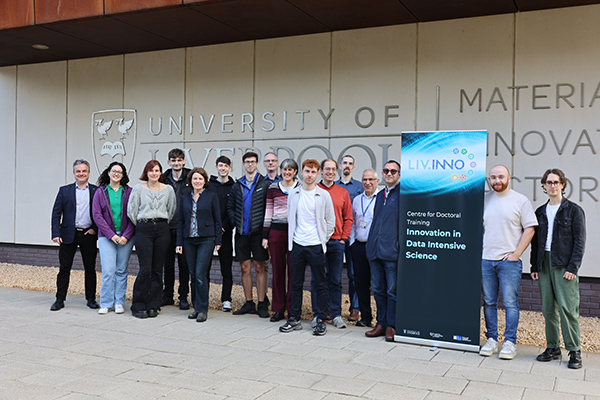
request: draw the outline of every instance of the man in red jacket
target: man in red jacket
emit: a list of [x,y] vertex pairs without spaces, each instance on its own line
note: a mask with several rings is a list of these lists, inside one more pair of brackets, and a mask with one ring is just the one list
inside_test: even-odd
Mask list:
[[[343,260],[346,242],[348,242],[353,222],[352,209],[352,205],[349,194],[347,190],[335,184],[335,179],[337,174],[338,166],[336,161],[331,159],[325,159],[321,164],[322,181],[318,185],[328,192],[333,202],[335,217],[335,229],[333,234],[327,242],[327,250],[326,254],[327,266],[327,275],[329,299],[328,304],[333,323],[336,328],[341,329],[346,328],[346,324],[341,316],[342,282]],[[313,299],[313,305],[317,301]],[[317,323],[314,318],[313,324]]]

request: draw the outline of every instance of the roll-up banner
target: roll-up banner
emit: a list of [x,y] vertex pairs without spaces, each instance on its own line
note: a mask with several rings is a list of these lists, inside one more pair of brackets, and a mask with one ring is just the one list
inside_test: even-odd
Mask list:
[[429,132],[403,132],[401,156],[399,258],[398,267],[396,329],[395,341],[473,351],[479,351],[481,282],[481,267],[484,191],[486,168],[487,131],[433,131]]

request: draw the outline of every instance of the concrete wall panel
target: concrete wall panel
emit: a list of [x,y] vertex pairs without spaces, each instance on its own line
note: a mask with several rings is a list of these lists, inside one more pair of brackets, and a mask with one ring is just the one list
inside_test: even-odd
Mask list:
[[15,220],[14,216],[15,208],[15,174],[16,162],[15,157],[16,127],[16,98],[17,76],[17,67],[5,67],[0,69],[0,120],[3,124],[0,124],[0,159],[2,163],[3,176],[2,180],[3,194],[0,198],[0,225],[3,227],[0,231],[0,242],[14,242],[14,238]]
[[16,157],[18,164],[16,172],[15,239],[15,243],[51,244],[50,218],[52,208],[59,186],[73,181],[71,162],[66,160],[67,62],[52,63],[18,66],[17,85],[17,128]]

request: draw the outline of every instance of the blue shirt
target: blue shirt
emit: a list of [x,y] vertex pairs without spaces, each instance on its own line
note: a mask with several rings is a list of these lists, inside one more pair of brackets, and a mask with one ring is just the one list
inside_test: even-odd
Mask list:
[[250,217],[252,201],[252,194],[255,188],[258,178],[258,174],[256,174],[252,183],[249,187],[245,176],[239,180],[243,188],[244,193],[243,208],[243,230],[242,235],[248,235],[250,230]]
[[351,179],[347,184],[345,183],[340,179],[336,181],[335,180],[335,184],[344,188],[348,191],[350,197],[351,203],[353,202],[355,197],[364,192],[361,182],[352,178]]

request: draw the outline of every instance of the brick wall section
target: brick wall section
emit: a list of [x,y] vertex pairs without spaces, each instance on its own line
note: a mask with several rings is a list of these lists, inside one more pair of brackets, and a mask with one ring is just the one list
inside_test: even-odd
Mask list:
[[[0,243],[0,262],[41,266],[58,267],[58,246],[27,245],[20,245]],[[600,278],[584,278],[580,283],[580,315],[585,316],[600,317]],[[541,302],[537,282],[532,281],[526,273],[522,279],[519,291],[519,298],[521,310],[541,311]],[[212,260],[211,275],[211,282],[221,284],[222,280],[220,272],[220,265],[216,257]],[[136,275],[139,270],[139,266],[137,257],[134,252],[131,257],[128,270],[131,275]],[[233,263],[233,278],[234,284],[241,285],[241,270],[238,262]],[[84,270],[80,254],[76,253],[73,269]],[[310,267],[306,269],[305,290],[310,290]],[[347,278],[345,270],[342,277],[343,293],[347,293]],[[99,255],[97,261],[97,271],[101,271]]]

